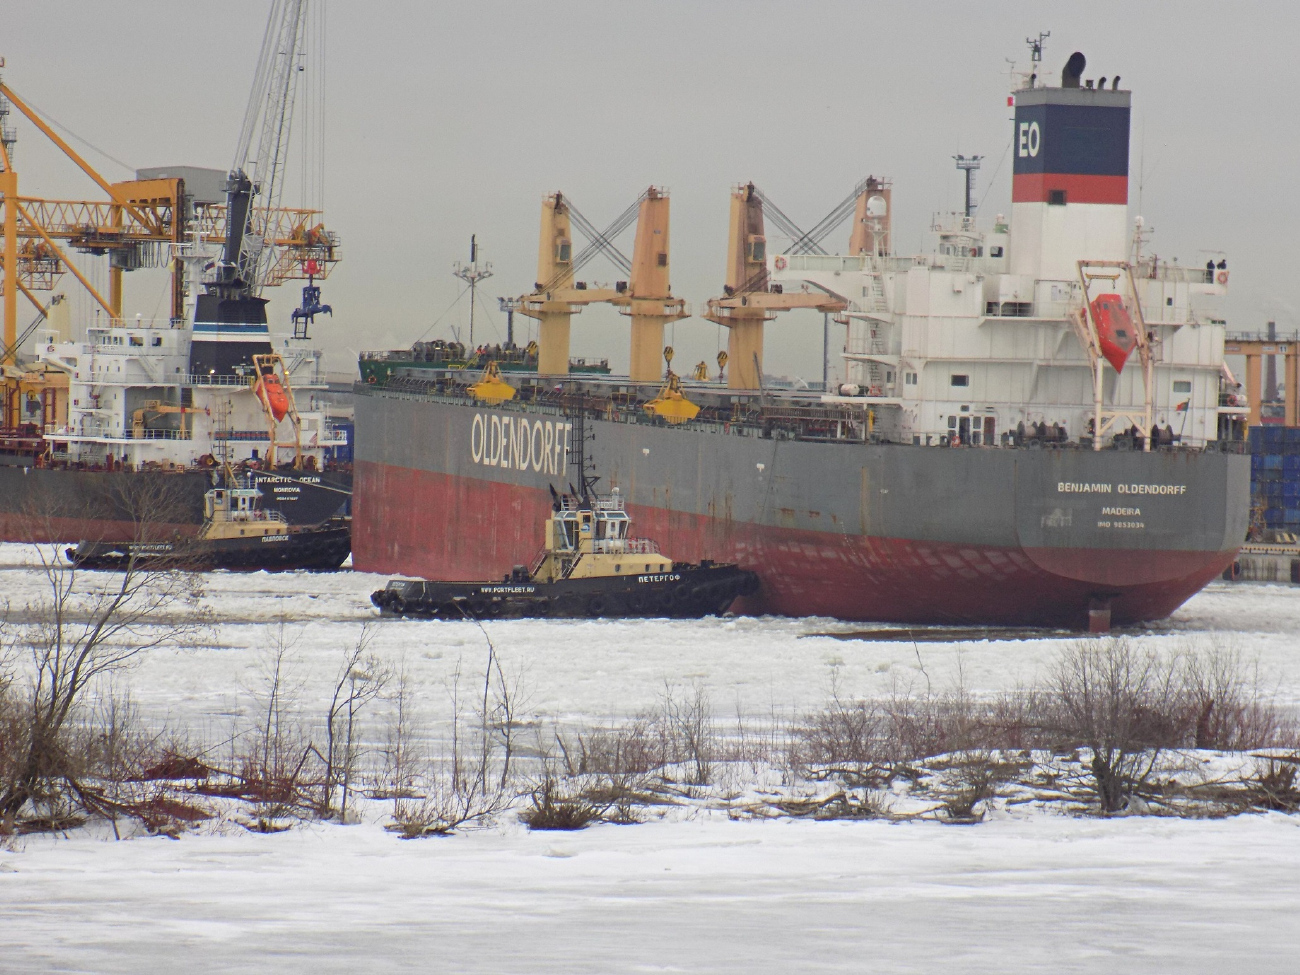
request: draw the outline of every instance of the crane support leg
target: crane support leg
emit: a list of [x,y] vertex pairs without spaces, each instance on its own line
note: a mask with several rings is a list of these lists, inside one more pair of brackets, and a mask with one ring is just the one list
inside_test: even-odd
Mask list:
[[544,312],[539,314],[538,346],[539,350],[538,371],[540,375],[551,376],[566,376],[569,372],[570,335],[572,314],[568,312]]
[[728,328],[728,359],[730,366],[728,377],[728,388],[739,390],[753,390],[761,388],[759,375],[755,363],[761,368],[763,360],[763,348],[765,316],[760,312],[754,316],[730,315],[726,323]]
[[669,319],[662,314],[664,301],[649,302],[658,314],[645,314],[637,311],[638,302],[634,301],[630,315],[631,323],[631,341],[629,377],[634,382],[659,382],[663,377],[661,365],[664,345],[664,325]]
[[18,282],[17,277],[17,175],[7,164],[4,172],[0,173],[0,194],[4,203],[3,244],[3,316],[4,320],[3,331],[4,348],[10,351],[2,364],[13,364],[16,360]]

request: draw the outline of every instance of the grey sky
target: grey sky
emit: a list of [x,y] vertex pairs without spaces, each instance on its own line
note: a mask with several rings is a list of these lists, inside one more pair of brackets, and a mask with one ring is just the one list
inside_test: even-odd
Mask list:
[[[721,289],[729,186],[751,178],[799,224],[812,226],[868,172],[895,180],[895,250],[916,253],[933,212],[958,207],[963,183],[950,158],[956,152],[986,155],[978,186],[985,221],[1009,207],[1007,57],[1026,65],[1025,36],[1049,29],[1045,65],[1054,77],[1072,50],[1088,55],[1087,77],[1119,74],[1134,94],[1130,215],[1145,215],[1156,252],[1195,265],[1224,250],[1233,273],[1229,317],[1233,328],[1257,328],[1269,316],[1294,329],[1300,304],[1297,252],[1300,82],[1293,64],[1300,17],[1293,3],[984,2],[976,3],[749,2],[334,3],[328,5],[327,221],[343,238],[344,260],[323,288],[337,315],[316,327],[336,369],[349,369],[350,350],[404,346],[429,328],[461,289],[449,272],[475,232],[497,275],[483,285],[488,296],[521,293],[535,277],[538,202],[545,193],[561,189],[602,227],[652,182],[671,189],[673,290],[698,308]],[[7,83],[77,134],[130,165],[229,166],[268,9],[266,0],[107,3],[48,0],[9,11],[2,45]],[[25,196],[93,196],[94,188],[19,119],[19,185]],[[820,378],[820,315],[790,315],[768,326],[768,370]],[[626,369],[626,319],[596,307],[575,318],[574,355],[606,355]],[[718,327],[692,318],[674,327],[682,370],[719,348]],[[126,311],[150,316],[158,306],[161,276],[138,271],[127,278]],[[273,314],[284,321],[300,295],[292,284],[274,294]],[[442,337],[469,315],[464,301],[427,334]],[[613,280],[613,268],[593,261],[588,279]],[[90,152],[111,180],[131,174]],[[504,321],[491,300],[491,319],[504,335]],[[845,248],[847,226],[828,242]],[[282,202],[297,203],[291,182]]]

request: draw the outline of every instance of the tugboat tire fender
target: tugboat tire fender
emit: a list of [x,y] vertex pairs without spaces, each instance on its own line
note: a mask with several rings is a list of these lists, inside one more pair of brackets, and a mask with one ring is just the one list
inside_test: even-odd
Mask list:
[[480,618],[484,613],[487,608],[487,604],[481,600],[472,600],[466,606],[471,617],[476,618]]
[[604,596],[596,595],[591,598],[588,603],[588,612],[590,616],[597,617],[603,616],[607,611],[609,607],[608,602]]

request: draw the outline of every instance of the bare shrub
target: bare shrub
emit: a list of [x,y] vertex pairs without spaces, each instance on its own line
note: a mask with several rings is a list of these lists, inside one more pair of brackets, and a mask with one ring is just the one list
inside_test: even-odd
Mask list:
[[942,769],[945,779],[938,791],[946,821],[957,823],[974,823],[983,819],[983,810],[976,807],[998,796],[1001,786],[1024,775],[1028,768],[1028,763],[1003,760],[997,752],[981,749],[958,753]]
[[1192,650],[1181,655],[1179,675],[1180,693],[1186,711],[1183,720],[1189,732],[1187,744],[1194,748],[1233,751],[1279,746],[1286,747],[1297,743],[1297,730],[1293,720],[1288,718],[1263,689],[1257,666],[1251,667],[1238,651],[1211,646],[1208,650]]
[[[429,762],[424,774],[416,774],[413,765],[423,765],[413,745],[405,750],[405,768],[412,772],[412,787],[395,800],[393,821],[387,828],[407,838],[446,835],[462,827],[484,823],[508,807],[518,797],[514,785],[516,743],[515,727],[522,687],[520,680],[509,678],[501,664],[497,651],[485,628],[481,627],[489,648],[481,683],[476,684],[474,698],[470,698],[463,686],[459,663],[446,687],[451,708],[451,738],[448,754]],[[398,751],[390,741],[389,755]],[[399,694],[407,685],[399,679]],[[416,779],[423,780],[417,790]]]
[[896,757],[890,719],[878,703],[869,701],[844,701],[836,694],[825,708],[806,716],[800,726],[795,729],[795,746],[802,766],[816,765],[840,767],[860,772],[887,764]]
[[667,682],[660,697],[659,707],[652,725],[659,739],[664,764],[685,765],[690,772],[689,785],[709,785],[717,749],[717,735],[710,697],[702,682],[697,681],[684,691]]
[[1163,748],[1179,747],[1184,734],[1179,712],[1176,669],[1152,652],[1137,647],[1126,637],[1074,642],[1064,650],[1052,670],[1042,720],[1046,731],[1056,739],[1058,747],[1087,748],[1090,753],[1089,767],[1101,811],[1111,813],[1123,811],[1136,791],[1145,787]]
[[314,750],[302,727],[298,697],[301,687],[294,672],[296,638],[290,636],[282,620],[272,632],[262,660],[259,685],[254,689],[257,723],[249,732],[239,736],[234,769],[228,770],[240,781],[240,795],[255,804],[255,830],[272,833],[287,827],[281,820],[305,810],[314,810],[315,804],[310,796],[306,770]]
[[1285,757],[1270,757],[1262,763],[1256,772],[1245,780],[1244,799],[1249,808],[1292,813],[1300,811],[1300,757],[1289,756]]
[[521,819],[531,830],[552,830],[571,831],[583,829],[601,817],[602,811],[587,795],[580,791],[572,792],[565,791],[554,777],[548,774],[530,794],[530,806],[519,814]]

